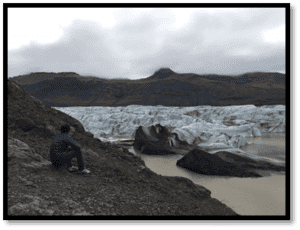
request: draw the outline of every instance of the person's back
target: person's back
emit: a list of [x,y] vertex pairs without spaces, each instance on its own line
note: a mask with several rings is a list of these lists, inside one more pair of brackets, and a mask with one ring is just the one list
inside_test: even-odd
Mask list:
[[60,154],[60,153],[68,151],[72,148],[74,151],[76,148],[80,148],[80,146],[74,141],[72,137],[70,137],[68,133],[60,133],[58,134],[57,134],[52,143],[51,148],[52,151],[55,151],[56,154]]
[[70,126],[68,125],[64,125],[59,129],[61,129],[61,133],[57,134],[52,143],[50,147],[50,153],[49,151],[51,161],[54,166],[58,167],[62,166],[66,164],[69,171],[75,171],[73,170],[77,168],[73,166],[71,162],[72,158],[76,157],[77,159],[78,166],[80,171],[84,173],[90,173],[90,171],[86,169],[85,170],[84,162],[81,151],[81,147],[74,141],[72,137],[69,136]]

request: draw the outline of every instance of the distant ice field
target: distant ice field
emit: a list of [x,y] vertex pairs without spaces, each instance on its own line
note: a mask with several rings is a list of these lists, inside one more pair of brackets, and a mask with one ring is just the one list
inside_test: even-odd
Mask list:
[[124,139],[133,139],[135,131],[139,126],[143,126],[147,127],[152,125],[159,124],[166,126],[176,134],[179,139],[211,148],[211,152],[223,149],[229,148],[233,151],[247,144],[246,137],[259,137],[263,133],[281,133],[285,132],[285,105],[272,105],[257,107],[253,105],[231,106],[203,106],[181,107],[151,106],[129,105],[131,106],[109,107],[94,106],[88,107],[54,107],[59,110],[75,118],[81,122],[86,130],[94,134],[94,136],[104,141],[110,141]]

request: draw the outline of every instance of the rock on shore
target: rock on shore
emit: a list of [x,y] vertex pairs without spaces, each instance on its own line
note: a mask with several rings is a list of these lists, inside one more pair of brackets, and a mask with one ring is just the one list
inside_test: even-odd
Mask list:
[[176,165],[190,170],[197,173],[201,174],[210,175],[227,176],[238,177],[262,177],[260,174],[255,172],[255,169],[259,169],[281,171],[285,171],[285,166],[284,162],[282,162],[263,157],[255,156],[248,154],[234,154],[229,152],[223,151],[218,152],[214,154],[211,154],[199,149],[194,149],[185,156],[178,160]]
[[181,141],[176,133],[175,134],[171,132],[165,127],[158,124],[157,125],[148,127],[140,126],[135,133],[134,148],[147,155],[156,155],[179,154],[186,155],[176,162],[178,166],[188,169],[197,173],[209,175],[244,177],[262,177],[257,173],[252,170],[258,169],[282,171],[285,171],[285,162],[264,157],[248,154],[240,150],[234,151],[230,148],[226,151],[215,150],[214,153],[210,153],[203,150],[209,146],[209,140],[212,140],[214,146],[220,142],[222,149],[227,144],[238,143],[245,140],[239,136],[235,136],[230,139],[225,135],[217,137],[213,136],[202,136],[200,141],[206,141],[205,145],[190,144],[185,141]]

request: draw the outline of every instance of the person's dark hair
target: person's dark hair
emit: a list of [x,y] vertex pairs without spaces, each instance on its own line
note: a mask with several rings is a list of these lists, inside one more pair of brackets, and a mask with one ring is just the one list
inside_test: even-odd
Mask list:
[[70,126],[66,124],[64,126],[63,124],[60,128],[61,133],[68,133],[70,130]]

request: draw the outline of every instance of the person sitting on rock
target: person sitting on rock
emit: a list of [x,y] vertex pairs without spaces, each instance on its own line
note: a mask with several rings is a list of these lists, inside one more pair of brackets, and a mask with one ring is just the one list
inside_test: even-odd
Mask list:
[[[67,170],[71,172],[79,168],[79,170],[83,173],[90,173],[90,171],[86,169],[85,170],[84,160],[82,155],[81,148],[73,139],[70,135],[69,137],[70,126],[66,124],[60,127],[61,133],[57,134],[52,143],[50,149],[50,159],[53,165],[58,168],[62,166],[67,165]],[[71,160],[75,157],[77,158],[78,168],[72,165]]]

